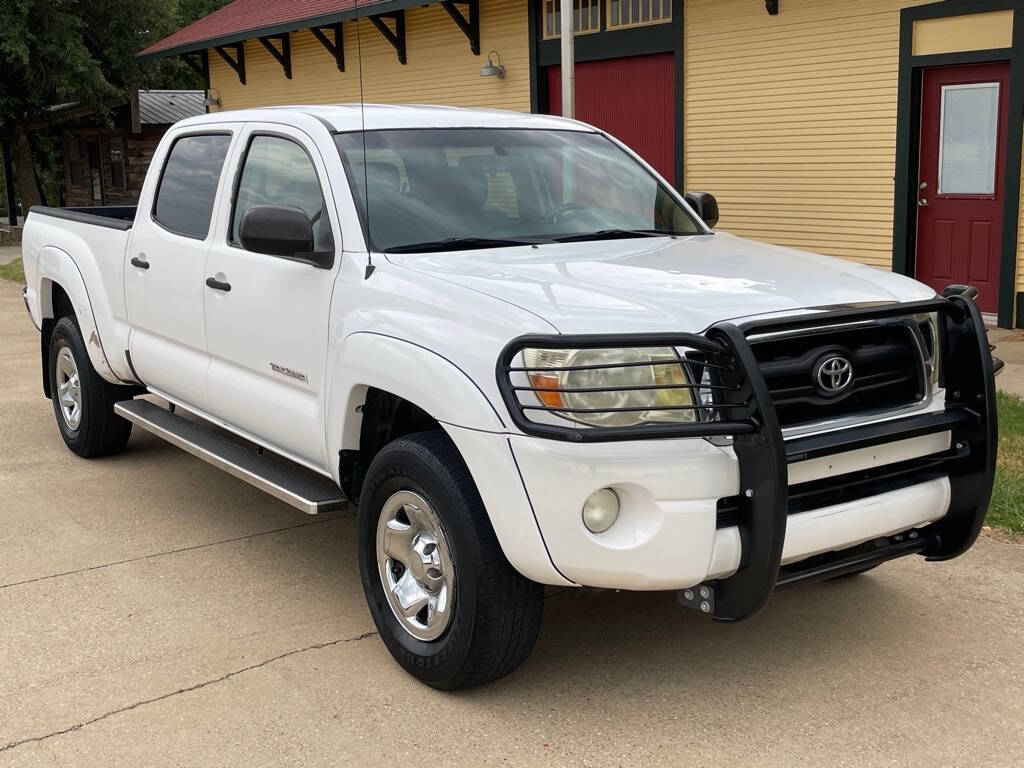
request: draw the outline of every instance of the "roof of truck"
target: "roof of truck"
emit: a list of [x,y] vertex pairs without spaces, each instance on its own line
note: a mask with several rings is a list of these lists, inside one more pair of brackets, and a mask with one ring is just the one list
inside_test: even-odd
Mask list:
[[504,110],[469,108],[429,105],[383,104],[356,104],[331,105],[294,105],[215,112],[185,120],[182,124],[189,125],[213,122],[294,122],[296,115],[304,115],[326,124],[334,131],[376,130],[402,128],[468,128],[475,127],[498,128],[540,128],[570,130],[594,130],[591,126],[566,118]]

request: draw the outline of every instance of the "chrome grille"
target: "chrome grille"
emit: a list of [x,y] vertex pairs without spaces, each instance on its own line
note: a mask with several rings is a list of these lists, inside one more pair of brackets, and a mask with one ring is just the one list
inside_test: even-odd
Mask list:
[[[781,333],[762,333],[750,338],[751,345],[771,395],[781,427],[794,427],[868,413],[900,410],[923,400],[928,396],[929,374],[925,359],[930,340],[926,339],[919,320],[904,318],[893,321],[878,321]],[[851,374],[848,383],[835,373],[847,370],[843,362],[848,363]]]

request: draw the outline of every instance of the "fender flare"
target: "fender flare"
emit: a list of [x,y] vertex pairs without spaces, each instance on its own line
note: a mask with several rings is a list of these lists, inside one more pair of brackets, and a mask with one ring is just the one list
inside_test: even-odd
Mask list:
[[[344,338],[327,371],[328,393],[325,405],[327,456],[334,457],[332,471],[337,472],[336,458],[342,449],[358,449],[360,440],[361,414],[358,409],[364,403],[367,389],[377,388],[398,396],[419,407],[439,422],[487,432],[507,432],[507,424],[495,406],[470,376],[450,360],[416,343],[374,331],[357,331]],[[431,382],[429,387],[421,386],[424,381]]]
[[339,451],[359,448],[362,421],[360,409],[371,386],[386,391],[419,407],[440,423],[454,442],[477,485],[502,550],[511,565],[528,578],[544,584],[573,585],[556,568],[548,552],[508,442],[508,421],[469,375],[448,358],[415,343],[374,331],[358,331],[345,338],[329,366],[326,412],[328,456],[335,458],[332,473],[338,473]]
[[[36,291],[41,328],[45,319],[53,319],[52,287],[55,283],[64,290],[71,302],[93,367],[101,377],[112,383],[124,383],[113,371],[110,365],[100,337],[92,304],[85,281],[78,266],[69,254],[53,246],[44,246],[39,252],[35,273]],[[49,339],[43,339],[43,348],[48,347]]]

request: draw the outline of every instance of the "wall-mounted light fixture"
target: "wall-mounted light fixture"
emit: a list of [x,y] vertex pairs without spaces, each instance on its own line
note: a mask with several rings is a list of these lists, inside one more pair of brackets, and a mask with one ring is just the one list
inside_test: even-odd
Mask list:
[[[497,52],[492,50],[488,53],[486,65],[481,68],[479,73],[481,77],[489,77],[493,76],[502,79],[505,77],[506,71],[505,67],[501,64],[500,56]],[[497,58],[497,63],[494,62],[492,56]]]
[[779,11],[779,0],[765,0],[765,6],[767,11],[769,15],[778,15]]
[[219,96],[207,95],[204,99],[204,106],[209,107],[214,106],[219,107],[223,104]]

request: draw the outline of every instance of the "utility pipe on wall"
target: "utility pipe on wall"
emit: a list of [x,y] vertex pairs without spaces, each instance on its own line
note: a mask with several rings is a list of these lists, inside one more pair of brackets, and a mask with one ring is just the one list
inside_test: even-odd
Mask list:
[[574,100],[574,23],[573,0],[560,0],[560,13],[561,93],[562,115],[571,118],[575,117]]

